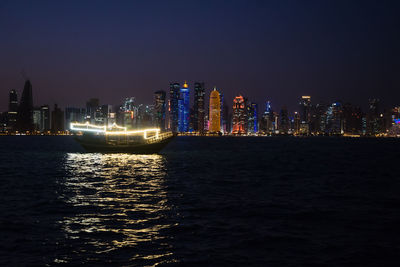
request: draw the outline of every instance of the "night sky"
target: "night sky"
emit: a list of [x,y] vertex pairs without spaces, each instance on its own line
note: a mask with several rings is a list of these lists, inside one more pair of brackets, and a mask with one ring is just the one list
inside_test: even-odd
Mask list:
[[21,93],[25,81],[21,74],[23,69],[32,82],[35,105],[58,103],[62,106],[83,106],[89,98],[98,97],[102,104],[120,104],[125,97],[134,96],[142,103],[151,103],[154,91],[162,89],[168,91],[170,82],[187,80],[192,88],[195,81],[204,81],[209,91],[214,85],[224,93],[230,106],[234,95],[239,93],[262,105],[265,100],[272,101],[273,109],[278,110],[285,104],[294,112],[301,95],[312,95],[312,103],[321,102],[330,103],[336,100],[347,101],[365,107],[369,98],[380,98],[385,106],[400,105],[400,1],[281,1],[58,1],[0,1],[0,111],[6,111],[9,90],[15,88]]

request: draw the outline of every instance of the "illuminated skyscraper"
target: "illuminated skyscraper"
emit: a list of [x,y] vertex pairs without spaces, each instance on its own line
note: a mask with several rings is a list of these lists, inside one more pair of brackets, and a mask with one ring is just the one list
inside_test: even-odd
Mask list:
[[162,90],[154,93],[154,104],[155,122],[156,126],[160,128],[161,130],[165,130],[166,109],[166,92]]
[[257,133],[258,131],[258,108],[256,103],[249,102],[247,106],[247,129],[249,133]]
[[170,103],[169,110],[170,114],[169,118],[170,122],[170,127],[173,132],[178,132],[179,113],[179,109],[180,89],[180,84],[178,83],[170,83],[170,96],[169,105]]
[[32,131],[33,129],[33,103],[32,90],[32,86],[29,80],[28,79],[25,83],[24,88],[22,95],[20,104],[18,109],[17,122],[17,129],[20,131]]
[[221,130],[221,108],[220,95],[214,86],[214,89],[210,94],[209,110],[210,122],[209,132],[220,132]]
[[204,128],[205,106],[205,100],[204,102],[205,94],[205,90],[204,83],[195,82],[194,87],[194,96],[193,117],[193,130],[202,133],[204,132]]
[[302,96],[300,103],[300,118],[303,124],[304,123],[308,123],[310,119],[311,103],[311,97],[309,96]]
[[247,133],[246,129],[247,117],[245,98],[244,100],[243,96],[239,95],[234,98],[233,103],[233,119],[232,117],[233,122],[233,126],[232,133],[235,134],[245,134]]
[[300,129],[300,114],[297,112],[295,112],[294,115],[294,125],[293,129],[296,134],[298,134]]
[[366,119],[367,127],[367,134],[371,135],[375,135],[381,133],[382,129],[382,121],[379,115],[380,115],[379,99],[370,99],[369,102],[369,109],[367,113]]
[[179,132],[188,132],[189,130],[190,110],[190,90],[188,85],[185,81],[182,88],[180,88],[180,97],[178,101],[179,113],[178,117],[179,121],[178,122]]
[[343,105],[339,102],[334,102],[327,110],[327,129],[328,134],[333,135],[339,135],[343,133],[342,106]]

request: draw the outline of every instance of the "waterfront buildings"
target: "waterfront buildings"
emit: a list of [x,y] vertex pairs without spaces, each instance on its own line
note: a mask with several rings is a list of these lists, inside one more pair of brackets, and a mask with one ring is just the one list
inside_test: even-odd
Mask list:
[[51,113],[51,129],[52,133],[58,133],[64,131],[64,112],[59,108],[57,104],[54,105],[54,109]]
[[194,85],[194,95],[193,116],[193,129],[195,132],[199,132],[200,134],[204,133],[205,113],[205,88],[204,83],[200,82],[196,82]]
[[171,131],[176,132],[178,132],[179,112],[179,108],[180,90],[180,84],[176,82],[172,83],[170,83],[170,94],[169,109],[170,117],[169,115],[170,123],[170,127]]
[[311,97],[309,96],[302,96],[301,99],[299,106],[300,104],[300,111],[301,121],[307,123],[308,123],[310,119],[311,103]]
[[288,134],[290,127],[290,123],[289,118],[288,111],[286,107],[283,107],[280,112],[280,116],[279,117],[280,121],[279,126],[279,133],[282,134]]
[[156,126],[162,130],[162,131],[165,130],[166,112],[166,92],[162,90],[161,90],[154,93],[154,117]]
[[265,134],[269,134],[273,133],[274,129],[273,128],[273,120],[274,122],[273,116],[273,112],[271,107],[271,103],[270,101],[266,101],[265,105],[265,109],[261,119],[261,125],[260,130]]
[[239,95],[234,98],[233,103],[233,110],[232,129],[232,133],[235,134],[246,134],[247,132],[247,114],[245,98],[243,96]]
[[380,103],[379,99],[370,99],[369,102],[369,108],[366,117],[366,131],[368,135],[376,135],[383,131],[383,116],[380,116]]
[[98,112],[99,104],[99,99],[95,98],[93,98],[88,101],[87,100],[86,107],[86,117],[85,119],[92,124],[95,124],[96,112]]
[[185,81],[183,85],[180,89],[180,97],[178,101],[179,114],[178,117],[178,131],[181,132],[189,132],[190,109],[190,90],[188,85],[186,81]]
[[6,121],[8,130],[12,131],[16,129],[17,118],[18,110],[18,95],[16,90],[15,89],[11,89],[9,93],[9,103]]
[[327,133],[330,135],[339,135],[343,133],[343,129],[342,110],[342,104],[338,101],[333,103],[328,107],[326,114],[327,114],[326,119],[327,117]]
[[17,120],[16,122],[17,126],[17,130],[23,132],[29,131],[33,131],[34,127],[33,122],[33,107],[32,86],[30,80],[26,80],[21,98],[21,101],[18,109]]
[[[8,112],[1,112],[0,131],[12,133],[16,131],[25,132],[48,132],[51,128],[52,132],[59,132],[65,129],[69,129],[70,122],[88,122],[99,125],[111,125],[115,122],[130,129],[137,129],[147,127],[168,128],[176,132],[204,134],[205,130],[212,133],[219,132],[226,134],[264,134],[268,135],[283,134],[310,135],[359,135],[380,136],[395,132],[391,130],[394,126],[400,129],[400,108],[396,107],[391,109],[380,110],[380,100],[370,98],[368,111],[364,114],[360,107],[353,106],[349,103],[342,104],[340,100],[329,105],[319,104],[311,105],[311,96],[301,96],[300,111],[291,114],[285,106],[278,112],[274,112],[269,101],[265,101],[265,109],[259,120],[258,113],[258,105],[239,95],[234,98],[231,113],[226,104],[224,95],[215,89],[210,94],[209,108],[206,108],[204,83],[198,82],[194,83],[194,104],[190,109],[190,91],[188,83],[184,81],[182,88],[179,83],[170,83],[170,99],[167,99],[167,93],[161,90],[154,93],[154,104],[149,105],[136,103],[135,97],[128,97],[115,111],[111,105],[100,105],[99,99],[93,98],[86,102],[86,108],[80,108],[66,107],[63,119],[59,115],[64,112],[57,105],[52,113],[48,105],[33,108],[32,91],[32,85],[28,79],[25,83],[20,103],[18,105],[18,94],[16,90],[9,90]],[[60,126],[60,121],[65,121],[64,125]]]
[[258,111],[257,104],[255,103],[249,102],[247,106],[246,105],[247,113],[247,132],[250,133],[254,134],[258,132]]
[[214,86],[214,90],[210,93],[209,111],[210,121],[209,132],[211,132],[216,133],[221,131],[221,106],[220,95]]

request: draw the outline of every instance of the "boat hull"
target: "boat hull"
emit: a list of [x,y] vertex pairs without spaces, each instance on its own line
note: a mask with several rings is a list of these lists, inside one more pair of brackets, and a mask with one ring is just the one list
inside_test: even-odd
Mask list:
[[83,138],[78,136],[74,139],[88,152],[97,153],[120,153],[143,154],[155,154],[160,152],[174,137],[174,136],[164,139],[158,142],[147,144],[149,143],[125,144],[108,144],[101,140],[90,140],[90,138]]

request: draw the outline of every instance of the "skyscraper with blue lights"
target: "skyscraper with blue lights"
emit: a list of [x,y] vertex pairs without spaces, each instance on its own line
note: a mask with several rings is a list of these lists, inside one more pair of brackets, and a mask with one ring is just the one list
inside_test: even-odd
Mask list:
[[258,128],[258,105],[256,103],[252,103],[253,114],[254,120],[254,126],[253,124],[254,129],[254,133],[257,133],[259,129]]
[[178,131],[181,132],[188,132],[189,130],[190,109],[190,90],[188,84],[185,82],[180,90],[180,97],[178,101],[178,107],[179,111],[178,116]]

